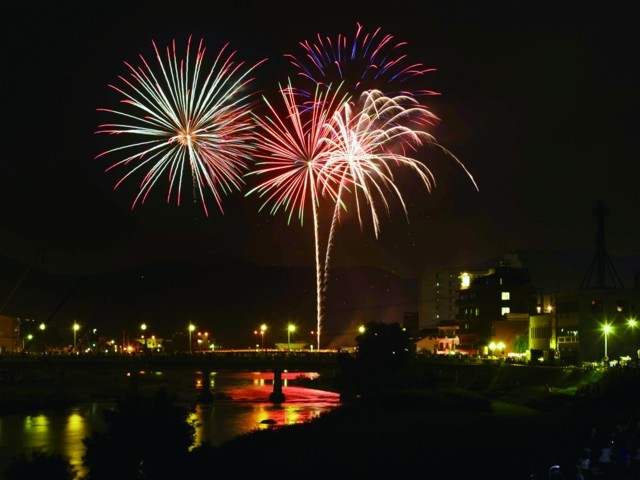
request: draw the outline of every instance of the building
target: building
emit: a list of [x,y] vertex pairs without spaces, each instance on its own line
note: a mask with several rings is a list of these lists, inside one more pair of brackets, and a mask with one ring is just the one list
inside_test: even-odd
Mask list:
[[7,316],[0,316],[0,353],[14,353],[20,351],[22,347],[20,340],[20,321],[18,318]]
[[421,333],[421,338],[415,343],[416,347],[416,353],[424,355],[445,355],[468,352],[459,350],[460,340],[456,333],[459,327],[454,322],[442,322],[438,327],[434,328],[424,329]]
[[[496,336],[496,329],[506,335],[508,331],[514,330],[509,335],[515,343],[516,336],[521,329],[521,321],[536,311],[538,296],[530,277],[528,269],[523,267],[517,255],[510,253],[504,256],[497,267],[491,269],[483,275],[468,276],[468,282],[462,284],[457,302],[458,313],[456,321],[460,327],[459,334],[462,343],[480,351],[484,351],[485,347],[489,346]],[[501,322],[513,322],[501,326]],[[518,318],[520,323],[515,323]]]
[[461,289],[468,285],[473,278],[488,274],[488,270],[473,270],[466,267],[459,267],[430,273],[426,271],[422,272],[420,280],[420,325],[424,328],[435,327],[443,322],[455,321],[458,315],[458,307],[457,303]]

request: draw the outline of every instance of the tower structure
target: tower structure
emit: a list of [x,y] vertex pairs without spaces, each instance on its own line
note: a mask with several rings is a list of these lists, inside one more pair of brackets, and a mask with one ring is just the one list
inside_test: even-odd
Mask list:
[[611,260],[606,251],[605,244],[605,216],[608,215],[608,209],[601,199],[592,212],[597,219],[596,247],[594,257],[580,285],[580,289],[589,289],[593,288],[597,289],[614,288],[624,289],[623,284]]

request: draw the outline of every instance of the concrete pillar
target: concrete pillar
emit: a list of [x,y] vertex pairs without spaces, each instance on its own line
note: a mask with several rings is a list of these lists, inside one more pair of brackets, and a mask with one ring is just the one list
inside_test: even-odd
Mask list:
[[285,396],[282,391],[282,370],[274,370],[273,373],[274,374],[273,381],[273,390],[269,397],[269,400],[274,403],[281,403],[285,401]]
[[211,371],[202,370],[202,387],[198,393],[197,398],[198,403],[204,404],[208,404],[213,402],[213,394],[210,388],[210,383]]

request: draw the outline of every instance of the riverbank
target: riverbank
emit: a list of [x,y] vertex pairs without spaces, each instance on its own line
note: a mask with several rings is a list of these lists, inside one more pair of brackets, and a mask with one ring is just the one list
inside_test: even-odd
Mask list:
[[[251,451],[252,464],[273,471],[311,471],[311,478],[330,475],[342,477],[421,476],[428,478],[467,478],[485,476],[508,480],[537,478],[546,480],[550,465],[561,464],[569,479],[584,447],[593,445],[593,456],[597,455],[598,443],[621,425],[637,425],[640,414],[637,395],[640,378],[637,372],[559,372],[540,372],[552,378],[550,383],[525,384],[520,377],[511,380],[509,373],[497,376],[483,395],[452,387],[426,391],[386,392],[341,406],[309,424],[296,425],[271,432],[256,432],[233,440],[212,451],[206,458],[223,470],[233,468]],[[620,471],[599,478],[635,480],[631,471]],[[585,385],[600,385],[600,390],[590,390],[588,395],[582,394]],[[584,384],[569,383],[580,377]],[[637,435],[632,446],[639,447]]]
[[[640,378],[638,371],[535,368],[496,365],[467,375],[455,370],[438,376],[441,383],[412,390],[381,391],[376,394],[345,403],[308,422],[272,429],[259,429],[215,446],[202,446],[194,456],[194,473],[210,471],[211,464],[221,471],[237,469],[250,454],[254,466],[261,471],[300,471],[314,469],[308,476],[345,475],[415,475],[416,471],[430,477],[462,478],[492,472],[492,478],[527,479],[532,472],[542,475],[552,462],[559,461],[570,467],[593,430],[606,434],[619,422],[627,418],[638,418],[637,389]],[[85,400],[112,400],[127,392],[131,385],[126,377],[99,377],[85,373],[66,380],[62,402]],[[13,402],[26,401],[21,407],[39,405],[48,408],[57,400],[48,394],[57,385],[42,378],[40,382],[32,380],[15,385]],[[186,387],[189,398],[196,394],[192,379],[150,374],[137,379],[141,392],[152,391],[162,386],[171,389]],[[317,389],[330,389],[331,382],[328,376],[324,381],[291,378],[291,384]],[[4,406],[10,398],[3,395],[0,400]]]

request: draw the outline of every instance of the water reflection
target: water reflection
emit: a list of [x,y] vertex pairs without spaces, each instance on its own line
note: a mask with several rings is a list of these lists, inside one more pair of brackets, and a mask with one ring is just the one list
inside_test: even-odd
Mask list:
[[[308,421],[339,405],[339,396],[333,393],[290,385],[294,374],[283,374],[283,391],[286,401],[280,405],[269,402],[269,395],[273,389],[273,381],[269,374],[247,372],[236,374],[210,375],[210,388],[212,392],[223,395],[225,399],[209,405],[196,405],[190,418],[195,422],[195,446],[208,442],[218,445],[233,438],[260,428],[274,428]],[[85,449],[83,439],[91,435],[92,430],[100,431],[104,429],[103,411],[114,406],[107,403],[90,403],[62,411],[40,412],[36,414],[16,414],[0,416],[0,473],[8,466],[13,456],[38,450],[50,453],[59,453],[67,457],[78,473],[84,476],[86,472],[82,467],[82,458]],[[271,424],[263,424],[265,420],[271,421]],[[192,406],[192,402],[187,402],[185,406]],[[182,398],[193,398],[183,394]]]
[[82,457],[84,450],[83,438],[88,437],[91,428],[99,428],[102,420],[95,417],[87,419],[87,414],[92,410],[97,414],[96,404],[92,408],[84,407],[76,407],[60,412],[43,413],[20,415],[9,415],[0,418],[0,467],[4,470],[13,456],[32,453],[37,451],[49,453],[59,453],[67,457],[77,471],[82,472]]

